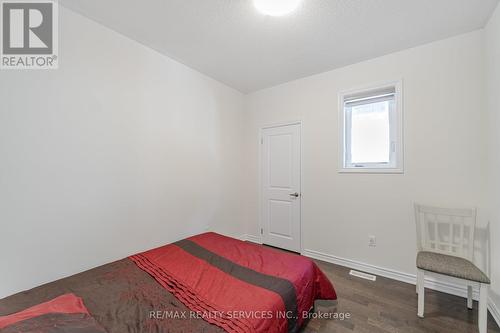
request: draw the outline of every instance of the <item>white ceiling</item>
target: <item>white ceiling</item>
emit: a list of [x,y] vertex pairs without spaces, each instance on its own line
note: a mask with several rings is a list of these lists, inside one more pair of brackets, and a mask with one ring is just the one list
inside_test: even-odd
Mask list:
[[255,10],[251,0],[60,0],[61,4],[183,63],[224,83],[246,93],[411,47],[478,29],[484,26],[499,0],[304,0],[300,8],[291,15],[283,17],[264,16]]

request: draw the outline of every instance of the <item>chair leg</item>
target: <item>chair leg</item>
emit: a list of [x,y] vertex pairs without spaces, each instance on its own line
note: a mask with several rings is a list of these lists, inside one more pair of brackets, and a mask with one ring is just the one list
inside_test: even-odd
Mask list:
[[468,285],[467,288],[467,305],[468,309],[473,309],[473,305],[472,292],[473,291],[472,286]]
[[425,289],[424,285],[425,281],[425,275],[424,270],[418,269],[417,272],[417,276],[418,296],[418,317],[423,318],[424,316],[424,299]]
[[478,315],[478,319],[479,333],[487,333],[487,309],[488,289],[488,285],[486,284],[481,283],[480,285],[479,306]]
[[416,289],[416,293],[418,296],[419,290],[419,283],[418,276],[417,274]]

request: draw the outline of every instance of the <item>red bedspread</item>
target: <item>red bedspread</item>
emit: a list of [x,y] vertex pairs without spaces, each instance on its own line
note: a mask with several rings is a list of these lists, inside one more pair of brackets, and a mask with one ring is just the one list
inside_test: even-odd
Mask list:
[[130,257],[139,267],[149,273],[165,288],[172,293],[194,312],[190,315],[195,315],[221,327],[230,332],[297,332],[316,299],[336,300],[336,296],[333,286],[312,260],[298,255],[275,250],[212,233],[206,233]]

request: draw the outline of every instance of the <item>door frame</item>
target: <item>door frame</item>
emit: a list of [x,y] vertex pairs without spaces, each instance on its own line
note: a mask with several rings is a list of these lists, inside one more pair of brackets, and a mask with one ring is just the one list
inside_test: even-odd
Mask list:
[[263,177],[263,131],[267,129],[287,126],[292,125],[299,125],[300,129],[300,143],[299,147],[300,153],[300,170],[299,177],[300,191],[301,195],[300,200],[299,228],[300,232],[299,237],[300,249],[300,253],[303,254],[303,243],[302,239],[303,231],[303,208],[302,210],[303,202],[303,155],[304,150],[303,145],[303,124],[302,120],[296,120],[292,121],[287,121],[274,123],[262,126],[259,130],[258,143],[259,148],[258,169],[258,182],[259,186],[258,195],[258,207],[259,213],[258,222],[258,239],[260,244],[263,244],[263,211],[263,188],[264,184]]

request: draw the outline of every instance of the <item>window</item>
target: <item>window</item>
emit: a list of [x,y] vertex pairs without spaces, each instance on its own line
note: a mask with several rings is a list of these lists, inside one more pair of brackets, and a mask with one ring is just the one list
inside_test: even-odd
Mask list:
[[340,94],[341,107],[340,112],[341,154],[340,158],[341,162],[340,172],[392,173],[403,173],[402,133],[401,82],[365,90]]

